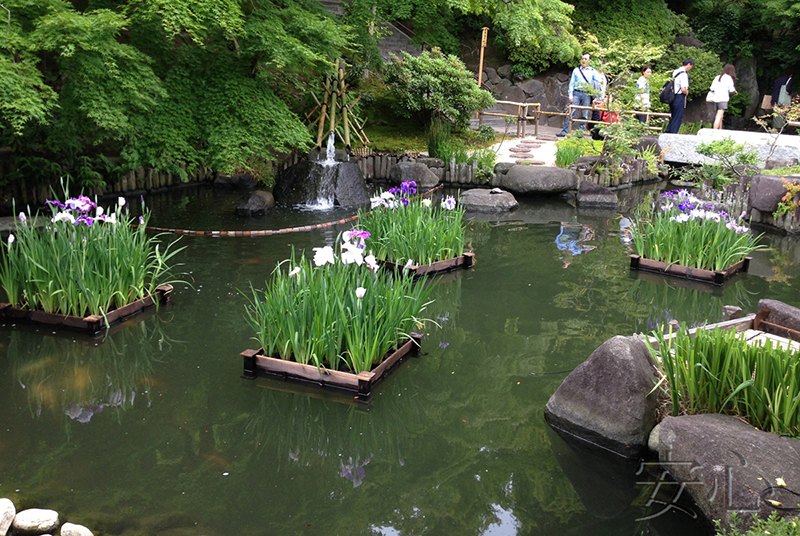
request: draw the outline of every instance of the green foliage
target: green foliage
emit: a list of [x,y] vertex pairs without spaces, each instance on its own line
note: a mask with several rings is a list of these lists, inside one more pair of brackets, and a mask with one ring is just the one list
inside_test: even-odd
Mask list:
[[697,166],[685,166],[678,169],[677,174],[682,181],[698,184],[702,183],[707,180],[711,180],[712,189],[717,190],[721,190],[726,186],[736,181],[727,170],[720,165],[716,164],[704,164]]
[[495,100],[489,93],[478,88],[462,61],[454,56],[445,54],[434,48],[431,52],[425,51],[418,58],[403,52],[403,59],[394,56],[385,69],[384,79],[397,100],[398,112],[407,116],[421,114],[427,121],[436,116],[444,117],[459,125],[466,126],[474,113],[492,106]]
[[732,138],[727,138],[720,140],[716,140],[706,143],[697,144],[695,150],[698,154],[712,158],[720,162],[730,176],[739,178],[744,174],[751,174],[755,171],[751,168],[756,165],[758,161],[758,156],[754,148],[750,147],[743,143],[736,143]]
[[494,6],[494,24],[503,31],[498,41],[507,51],[510,60],[536,71],[542,71],[556,63],[568,63],[574,61],[580,53],[578,41],[571,33],[572,23],[570,16],[574,9],[572,5],[558,0],[518,0]]
[[12,305],[26,309],[79,316],[100,315],[154,293],[158,285],[171,282],[169,262],[178,251],[160,247],[158,237],[148,236],[145,229],[150,213],[145,211],[144,225],[134,225],[134,219],[125,208],[107,209],[103,220],[93,213],[94,205],[88,198],[82,197],[67,202],[67,207],[61,210],[51,204],[53,221],[48,222],[45,232],[38,228],[39,216],[28,215],[25,220],[16,218],[14,231],[9,237],[0,266],[0,283]]
[[749,345],[736,330],[723,330],[717,327],[712,331],[700,328],[692,339],[684,325],[671,339],[658,330],[654,333],[658,342],[658,350],[650,349],[661,365],[663,374],[668,383],[666,387],[670,397],[673,417],[683,414],[724,413],[740,416],[759,429],[800,438],[800,362],[795,351],[778,345],[771,339],[762,344]]
[[743,117],[746,109],[750,102],[750,93],[746,91],[739,91],[738,94],[731,94],[727,112],[732,116],[737,117]]
[[[382,361],[386,353],[409,336],[426,304],[431,286],[415,285],[413,275],[404,272],[393,275],[374,266],[345,262],[346,248],[339,244],[335,257],[331,249],[332,264],[313,263],[305,257],[296,258],[294,250],[291,259],[278,264],[265,291],[252,290],[246,318],[265,355],[336,370],[349,370],[355,373],[367,371]],[[290,268],[284,272],[283,265]]]
[[778,167],[775,168],[762,170],[761,173],[769,175],[787,176],[792,175],[800,175],[800,165],[795,165],[797,166]]
[[689,73],[690,78],[689,99],[704,98],[708,91],[714,78],[721,73],[723,65],[718,55],[713,52],[697,48],[680,45],[673,45],[654,65],[655,69],[671,73],[682,65],[683,61],[687,58],[692,58],[695,62],[694,66]]
[[757,514],[753,514],[753,520],[751,528],[744,530],[743,523],[739,518],[736,512],[732,513],[730,519],[730,530],[723,528],[720,520],[714,520],[717,532],[717,536],[800,536],[800,526],[797,519],[785,518],[781,517],[776,511],[772,511],[767,519],[760,518]]
[[555,160],[555,165],[558,167],[567,168],[578,158],[584,155],[583,149],[575,146],[561,146],[557,148]]
[[318,82],[350,45],[353,34],[348,27],[333,20],[318,2],[254,0],[244,5],[230,0],[132,1],[127,3],[91,2],[80,11],[63,0],[13,1],[4,5],[12,12],[6,46],[0,54],[0,126],[6,127],[1,143],[15,146],[17,156],[35,156],[47,159],[84,184],[100,183],[96,146],[102,145],[106,154],[121,153],[125,169],[146,166],[185,177],[201,167],[227,172],[248,168],[248,162],[268,160],[278,152],[304,148],[310,139],[299,113],[304,105],[303,93]]
[[671,44],[675,37],[688,33],[689,27],[685,16],[675,14],[663,0],[579,0],[574,3],[576,7],[573,19],[576,25],[596,35],[602,44],[619,40],[628,41],[633,34],[640,43],[646,43],[657,47]]
[[697,123],[682,123],[679,130],[679,134],[697,134],[701,128],[712,128],[712,123],[705,123],[699,122]]
[[481,125],[479,129],[478,128],[478,133],[477,138],[484,142],[494,142],[496,138],[496,132],[491,126],[487,125]]
[[[602,61],[604,74],[612,81],[622,76],[633,76],[635,82],[642,66],[653,63],[665,53],[667,45],[655,45],[642,41],[641,36],[627,37],[601,43],[596,36],[588,32],[580,31],[578,35],[581,42],[582,50],[591,54],[595,67],[600,67]],[[651,102],[656,99],[654,90],[661,85],[654,84],[654,80],[651,76]]]

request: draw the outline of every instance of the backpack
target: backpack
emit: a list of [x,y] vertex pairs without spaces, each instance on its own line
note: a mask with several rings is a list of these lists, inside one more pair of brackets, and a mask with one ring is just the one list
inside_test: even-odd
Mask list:
[[674,83],[674,79],[671,79],[666,82],[662,88],[659,93],[659,99],[662,103],[667,104],[671,104],[675,99]]

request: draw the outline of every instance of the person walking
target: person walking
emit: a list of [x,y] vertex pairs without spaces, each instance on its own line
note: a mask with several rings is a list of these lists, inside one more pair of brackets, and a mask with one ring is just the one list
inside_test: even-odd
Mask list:
[[[591,58],[590,53],[583,53],[581,57],[581,65],[573,69],[568,88],[569,103],[578,106],[583,106],[587,107],[591,106],[592,101],[592,97],[591,93],[593,89],[601,84],[597,71],[589,65]],[[577,120],[578,114],[585,122],[589,117],[589,110],[573,110],[572,118]],[[563,136],[567,135],[569,116],[565,118],[564,127],[559,135]],[[586,124],[584,121],[579,128],[582,130],[586,130]]]
[[[641,75],[637,81],[636,85],[638,93],[636,97],[636,102],[640,110],[647,111],[651,108],[650,95],[650,85],[648,79],[652,74],[653,70],[651,65],[644,65],[641,70]],[[645,123],[647,122],[647,115],[641,114],[637,114],[637,118],[640,122]]]
[[672,76],[673,80],[675,97],[672,103],[670,103],[671,118],[665,132],[677,134],[681,125],[686,105],[689,87],[689,78],[688,73],[693,67],[695,62],[692,58],[688,58],[683,61],[682,66],[672,72]]
[[725,111],[728,107],[730,97],[730,93],[738,94],[735,88],[735,69],[733,65],[729,63],[723,67],[721,74],[714,79],[710,88],[709,96],[715,104],[716,115],[713,124],[713,129],[722,129],[723,118]]

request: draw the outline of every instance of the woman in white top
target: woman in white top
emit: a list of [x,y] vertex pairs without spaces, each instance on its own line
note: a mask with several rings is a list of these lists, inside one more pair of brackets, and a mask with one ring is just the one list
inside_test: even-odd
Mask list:
[[[636,85],[638,93],[636,99],[639,109],[646,111],[650,109],[651,105],[650,100],[650,87],[648,79],[652,74],[653,70],[651,65],[645,65],[641,70],[641,75],[637,81]],[[646,123],[647,115],[637,115],[638,120],[643,123]]]
[[721,74],[714,79],[710,89],[713,93],[713,100],[715,104],[716,114],[713,124],[713,129],[721,129],[725,111],[728,107],[730,93],[739,94],[735,89],[735,69],[733,65],[729,63],[724,66]]

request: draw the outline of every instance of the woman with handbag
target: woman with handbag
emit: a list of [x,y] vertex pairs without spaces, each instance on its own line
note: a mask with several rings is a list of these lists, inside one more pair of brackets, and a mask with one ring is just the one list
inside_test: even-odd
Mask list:
[[723,117],[725,112],[728,108],[730,93],[738,94],[735,88],[735,69],[733,65],[729,63],[724,66],[720,75],[716,77],[712,83],[710,90],[706,98],[707,102],[714,102],[716,113],[713,125],[713,129],[722,129]]

